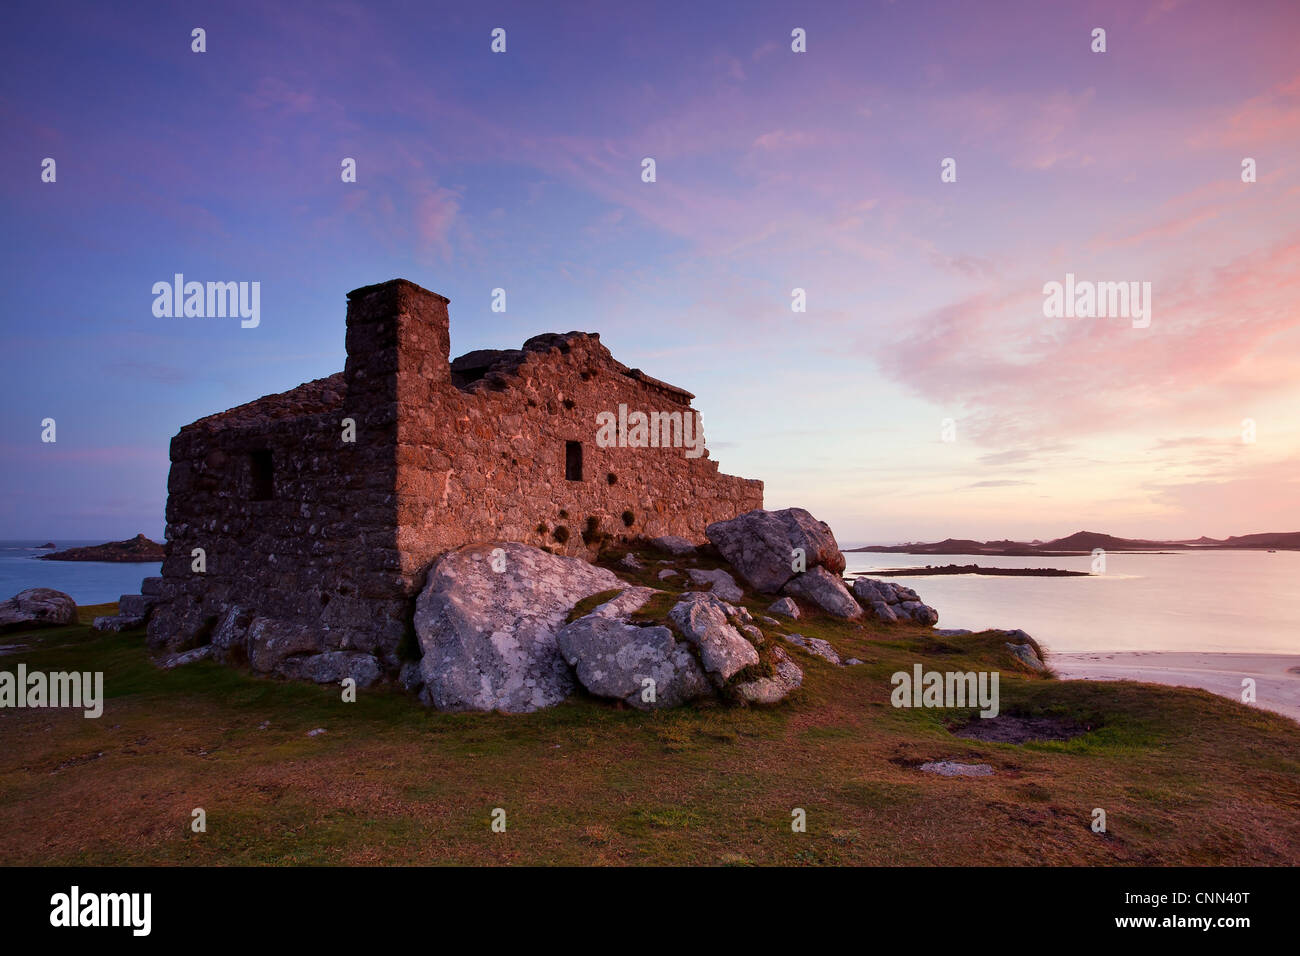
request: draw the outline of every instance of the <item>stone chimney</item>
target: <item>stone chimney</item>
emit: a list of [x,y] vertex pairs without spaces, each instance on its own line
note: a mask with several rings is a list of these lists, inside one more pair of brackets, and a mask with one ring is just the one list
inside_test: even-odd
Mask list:
[[348,389],[348,405],[355,408],[360,402],[376,407],[389,406],[394,415],[399,407],[428,402],[431,387],[450,382],[448,299],[404,279],[397,279],[356,289],[347,294],[345,381]]

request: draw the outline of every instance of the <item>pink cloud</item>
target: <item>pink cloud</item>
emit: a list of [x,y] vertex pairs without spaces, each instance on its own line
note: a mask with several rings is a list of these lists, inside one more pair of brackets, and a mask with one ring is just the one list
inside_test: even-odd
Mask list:
[[1154,282],[1155,313],[1150,330],[1132,329],[1128,320],[1077,319],[1053,320],[1042,317],[1040,289],[1028,285],[999,293],[981,293],[909,320],[907,332],[876,351],[883,373],[932,401],[969,409],[968,434],[983,442],[1000,445],[1031,438],[1073,437],[1141,426],[1174,429],[1177,424],[1240,420],[1244,409],[1295,387],[1294,369],[1300,362],[1300,312],[1293,304],[1300,296],[1300,234],[1259,254],[1247,255],[1199,277],[1194,269]]

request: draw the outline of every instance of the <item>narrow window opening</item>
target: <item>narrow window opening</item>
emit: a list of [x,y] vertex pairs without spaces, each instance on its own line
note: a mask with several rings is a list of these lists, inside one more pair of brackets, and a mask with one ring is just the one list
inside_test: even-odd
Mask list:
[[567,441],[565,451],[565,476],[568,481],[583,481],[583,454],[581,441]]
[[260,449],[252,452],[250,458],[252,480],[251,487],[251,500],[271,500],[274,496],[274,478],[272,452],[267,449]]

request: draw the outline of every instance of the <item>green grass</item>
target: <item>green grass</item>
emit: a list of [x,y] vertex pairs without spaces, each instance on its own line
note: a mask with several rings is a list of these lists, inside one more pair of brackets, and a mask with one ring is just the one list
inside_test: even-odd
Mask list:
[[[338,688],[273,681],[207,662],[164,672],[151,664],[141,631],[96,637],[83,625],[0,636],[26,649],[0,657],[0,669],[103,670],[107,699],[103,717],[88,721],[77,711],[0,709],[0,864],[653,864],[765,865],[884,864],[1298,864],[1300,856],[1300,726],[1281,717],[1203,692],[1130,683],[1064,682],[1026,671],[1006,650],[1000,633],[936,639],[919,627],[849,623],[810,613],[766,634],[796,632],[825,639],[865,664],[841,669],[785,644],[806,675],[801,691],[775,708],[732,708],[716,703],[647,714],[578,695],[559,707],[529,715],[436,713],[393,689],[362,691],[356,703],[343,703]],[[1003,713],[1059,716],[1095,728],[1073,740],[1014,745],[962,739],[949,733],[973,712],[896,709],[889,704],[890,674],[918,662],[928,669],[999,670]],[[940,758],[990,763],[997,773],[989,778],[941,778],[918,772],[918,764]],[[644,582],[676,595],[687,582],[653,578],[662,565],[649,564]],[[1089,829],[1093,807],[1106,809],[1110,832],[1100,836]],[[493,834],[488,823],[497,806],[507,811],[507,832]],[[189,832],[192,809],[207,811],[207,833]],[[808,833],[791,833],[791,810],[807,811]],[[755,614],[765,614],[768,598],[742,602]],[[82,622],[113,609],[83,609]]]

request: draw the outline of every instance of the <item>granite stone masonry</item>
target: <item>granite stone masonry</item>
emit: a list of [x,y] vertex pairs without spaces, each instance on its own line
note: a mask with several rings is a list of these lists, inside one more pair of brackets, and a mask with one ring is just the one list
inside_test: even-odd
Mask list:
[[[691,393],[616,362],[595,333],[542,334],[517,349],[475,351],[449,361],[448,299],[401,278],[348,293],[344,371],[200,420],[182,428],[172,441],[163,581],[148,625],[149,645],[174,653],[206,645],[221,631],[217,659],[248,663],[261,672],[308,679],[355,671],[395,678],[404,660],[418,654],[412,623],[415,600],[436,558],[467,543],[517,541],[569,556],[593,558],[602,545],[639,539],[673,538],[704,545],[706,526],[762,507],[762,482],[724,475],[707,455],[691,459],[681,447],[598,447],[596,416],[619,408],[696,417]],[[196,570],[196,549],[202,549],[203,571]]]

